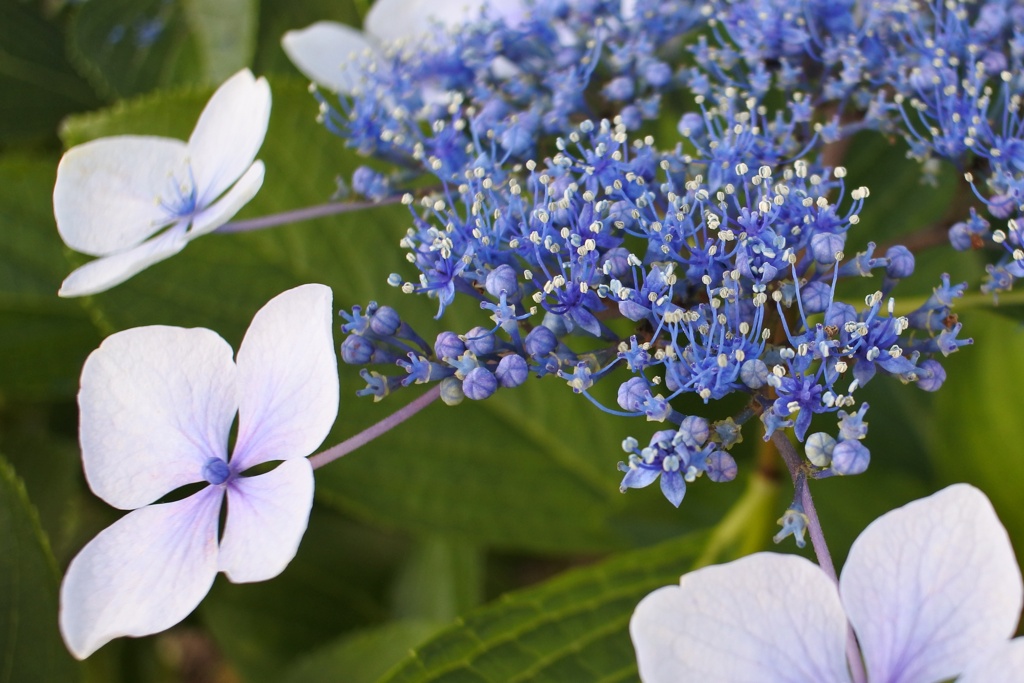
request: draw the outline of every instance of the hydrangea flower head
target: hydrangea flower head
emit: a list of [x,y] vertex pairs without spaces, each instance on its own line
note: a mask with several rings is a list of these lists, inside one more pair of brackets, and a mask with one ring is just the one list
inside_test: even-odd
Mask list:
[[703,568],[683,576],[678,586],[664,587],[647,596],[636,608],[630,627],[644,683],[698,681],[818,683],[851,681],[846,658],[848,623],[856,634],[870,683],[937,683],[959,676],[960,683],[1008,683],[1019,679],[1024,652],[1024,640],[1007,641],[1016,628],[1024,597],[1021,574],[1006,532],[984,494],[967,484],[958,484],[886,514],[868,526],[853,545],[837,587],[816,565],[801,557],[761,552],[724,565]]
[[194,238],[210,232],[230,220],[261,188],[265,170],[262,161],[254,160],[267,131],[271,102],[270,88],[264,78],[255,78],[247,68],[234,75],[219,87],[205,107],[188,142],[163,137],[126,135],[102,138],[71,148],[60,161],[53,196],[54,213],[59,233],[69,248],[98,258],[73,271],[63,283],[58,295],[68,297],[97,293],[121,283],[151,265],[179,252]]
[[[324,285],[305,285],[277,295],[256,314],[234,361],[231,347],[212,330],[156,326],[136,328],[111,335],[85,362],[79,395],[81,447],[86,478],[94,493],[110,504],[131,511],[87,544],[69,566],[61,588],[60,627],[70,652],[83,659],[114,637],[147,635],[167,629],[187,616],[205,596],[219,570],[234,582],[262,581],[277,576],[294,556],[307,524],[313,496],[313,471],[306,457],[324,440],[337,414],[339,388],[332,334],[331,290]],[[187,498],[154,504],[183,486],[206,484]],[[274,461],[284,461],[268,472],[248,477],[248,469]],[[237,439],[229,459],[228,439],[237,412]],[[228,506],[223,529],[218,529],[224,503]]]

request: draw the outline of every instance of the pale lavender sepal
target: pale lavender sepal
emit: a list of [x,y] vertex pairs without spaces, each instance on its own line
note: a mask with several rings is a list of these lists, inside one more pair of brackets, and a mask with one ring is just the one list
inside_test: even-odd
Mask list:
[[149,326],[122,331],[107,338],[88,358],[83,368],[79,395],[81,451],[86,478],[94,493],[116,508],[133,509],[152,502],[181,486],[202,480],[202,465],[211,457],[225,458],[228,435],[236,409],[236,370],[230,346],[214,332],[201,328],[191,329],[163,326]]
[[884,515],[869,525],[853,544],[840,580],[840,590],[848,618],[857,634],[870,680],[892,683],[932,683],[958,676],[977,654],[1011,637],[1016,626],[1024,598],[1021,575],[1008,536],[986,496],[970,485],[958,484]]
[[958,679],[956,683],[1019,683],[1024,674],[1024,638],[1017,638],[996,646],[975,659],[962,676]]
[[499,2],[492,0],[376,0],[366,15],[363,26],[367,33],[382,41],[389,42],[415,38],[429,33],[433,25],[437,24],[450,29],[479,20],[485,15],[503,19],[512,26],[521,23],[526,13],[526,4],[518,0],[506,0]]
[[309,284],[282,293],[266,304],[255,316],[240,347],[237,358],[238,376],[239,428],[231,466],[240,472],[262,462],[304,457],[310,454],[326,437],[338,413],[339,389],[337,362],[332,335],[333,315],[331,289],[323,285]]
[[366,52],[375,52],[375,45],[361,31],[346,25],[329,21],[320,21],[300,30],[287,31],[281,39],[282,47],[294,65],[308,78],[317,84],[343,94],[351,93],[359,81],[360,73],[353,63],[355,57]]
[[223,494],[215,487],[208,487],[188,498],[172,503],[149,506],[129,513],[90,541],[70,564],[61,586],[59,625],[68,648],[77,658],[84,659],[112,639],[123,636],[144,636],[164,630],[184,619],[199,603],[209,590],[217,571],[217,524]]
[[267,580],[279,574],[294,557],[306,527],[313,500],[314,481],[312,468],[308,459],[287,460],[270,472],[256,476],[235,478],[228,486],[228,511],[224,533],[221,541],[218,568],[225,573],[232,582],[241,583]]
[[629,624],[643,683],[807,683],[821,681],[844,683],[850,680],[845,661],[846,622],[836,588],[818,567],[800,557],[760,552],[724,565],[704,567],[681,577],[680,585],[662,588],[642,599]]
[[257,160],[228,191],[224,196],[195,216],[187,235],[189,240],[208,233],[226,223],[257,194],[263,183],[265,175],[265,166],[262,161]]
[[221,85],[210,99],[199,118],[188,143],[189,161],[198,191],[198,205],[202,208],[211,204],[250,168],[261,146],[267,131],[271,106],[271,95],[268,83],[264,78],[255,78],[247,68],[235,74]]
[[125,251],[94,259],[73,271],[63,282],[58,294],[62,297],[75,297],[89,295],[105,291],[129,279],[151,265],[166,259],[184,249],[189,240],[185,229],[188,222],[184,221],[170,228],[161,234]]
[[[72,148],[62,157],[52,198],[58,230],[66,244],[83,253],[102,257],[74,271],[64,282],[58,294],[67,297],[99,293],[126,280],[143,269],[182,250],[191,238],[209,232],[230,219],[262,186],[264,167],[254,160],[266,133],[272,99],[266,79],[256,77],[246,68],[222,83],[205,107],[188,143],[162,137],[118,136],[96,140]],[[163,234],[156,234],[174,222]],[[239,185],[228,191],[240,179]]]
[[102,256],[124,251],[135,246],[175,220],[170,200],[160,201],[162,197],[176,197],[182,183],[186,184],[185,193],[191,190],[187,164],[187,147],[182,141],[152,136],[116,136],[91,141],[70,149],[60,160],[53,192],[53,210],[59,234],[66,244],[77,251],[94,256]]

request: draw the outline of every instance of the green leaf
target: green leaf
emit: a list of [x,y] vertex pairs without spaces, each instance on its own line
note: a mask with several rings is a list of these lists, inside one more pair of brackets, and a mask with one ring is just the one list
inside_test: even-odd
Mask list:
[[59,299],[55,293],[69,269],[51,212],[51,198],[54,175],[54,161],[7,157],[0,158],[0,223],[5,227],[0,233],[0,356],[8,360],[0,364],[0,396],[16,397],[20,400],[74,395],[81,366],[88,353],[98,345],[100,336],[95,325],[79,302]]
[[64,38],[57,24],[43,19],[35,7],[17,0],[0,0],[0,93],[0,141],[5,142],[51,138],[60,120],[69,113],[98,106],[98,101],[89,84],[76,73],[64,56]]
[[283,683],[374,683],[418,645],[436,633],[442,625],[436,622],[406,619],[389,623],[379,627],[364,629],[343,637],[303,658],[288,671]]
[[64,647],[57,628],[58,574],[49,546],[23,485],[6,460],[0,459],[0,654],[0,683],[15,683],[25,681],[73,681],[81,679],[80,669]]
[[635,657],[627,630],[630,615],[641,598],[658,587],[676,583],[680,575],[689,569],[700,552],[705,535],[699,534],[683,537],[652,548],[631,552],[600,564],[568,572],[541,585],[509,594],[463,617],[460,622],[417,649],[382,683],[527,682],[577,683],[636,680]]
[[251,63],[256,48],[257,14],[257,0],[184,0],[183,7],[187,23],[197,42],[204,76],[207,83],[215,84],[223,81]]

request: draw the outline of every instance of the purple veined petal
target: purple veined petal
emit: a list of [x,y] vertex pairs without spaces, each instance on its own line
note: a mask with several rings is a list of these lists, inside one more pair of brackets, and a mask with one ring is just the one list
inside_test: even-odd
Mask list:
[[123,509],[133,509],[152,502],[183,485],[201,481],[203,466],[209,458],[226,458],[226,444],[236,409],[236,371],[230,346],[211,330],[156,326],[126,330],[110,336],[85,360],[78,399],[80,410],[80,437],[84,470],[92,491],[111,505]]
[[98,258],[79,267],[65,279],[57,295],[63,297],[73,297],[89,295],[105,291],[129,279],[151,265],[166,259],[183,250],[189,241],[186,231],[187,222],[181,222],[155,237],[135,247],[122,252]]
[[1024,672],[1024,638],[1017,638],[1001,644],[975,658],[961,677],[957,679],[957,683],[1019,683],[1021,672]]
[[265,172],[265,167],[262,161],[257,160],[252,165],[226,194],[209,207],[200,212],[194,219],[188,233],[189,240],[211,232],[227,222],[258,193],[263,183]]
[[271,106],[270,87],[264,78],[256,79],[248,69],[243,69],[224,82],[213,95],[202,112],[188,143],[189,161],[199,194],[197,203],[199,207],[208,206],[250,168],[263,142],[267,129]]
[[853,544],[840,579],[840,591],[845,609],[859,641],[870,680],[892,683],[922,683],[950,679],[961,673],[976,654],[1005,640],[1014,633],[1024,598],[1021,575],[1008,536],[985,495],[973,486],[958,484],[885,514],[870,524]]
[[686,490],[686,484],[681,473],[677,471],[673,472],[662,472],[660,482],[660,487],[663,494],[671,504],[678,508],[684,498]]
[[[53,208],[59,234],[66,244],[77,251],[95,256],[102,256],[126,250],[138,244],[176,219],[168,203],[178,192],[177,183],[189,183],[186,145],[179,140],[157,137],[135,136],[118,136],[96,140],[76,146],[64,154],[59,165],[53,195]],[[190,184],[183,189],[186,194],[192,190]]]
[[759,553],[729,563],[702,568],[681,577],[680,585],[661,588],[644,598],[637,607],[630,622],[630,631],[637,655],[640,677],[644,683],[802,683],[844,683],[850,680],[845,659],[846,621],[835,586],[817,566],[799,556]]
[[284,51],[295,66],[308,78],[319,85],[344,94],[350,93],[358,82],[359,72],[350,65],[353,57],[368,51],[372,52],[376,49],[364,33],[346,25],[329,21],[320,21],[300,30],[293,30],[285,33],[281,41]]
[[208,592],[216,574],[218,517],[223,494],[216,487],[209,487],[181,501],[147,507],[131,512],[103,531],[87,544],[71,562],[61,586],[59,624],[66,644],[75,657],[84,659],[115,637],[149,635],[169,628],[187,616]]
[[332,334],[333,314],[331,289],[323,285],[309,284],[289,290],[273,298],[255,316],[237,353],[239,412],[238,436],[232,460],[233,468],[237,473],[262,462],[303,457],[310,454],[326,437],[338,413],[339,389],[337,363]]
[[220,547],[219,568],[235,583],[262,581],[275,577],[284,569],[294,556],[307,526],[313,499],[314,479],[311,465],[307,459],[294,459],[282,463],[270,472],[252,477],[237,477],[229,484],[227,496],[228,504],[225,528]]
[[635,468],[629,468],[622,480],[619,488],[623,490],[630,488],[643,488],[653,483],[663,471],[652,467],[644,467],[638,466]]

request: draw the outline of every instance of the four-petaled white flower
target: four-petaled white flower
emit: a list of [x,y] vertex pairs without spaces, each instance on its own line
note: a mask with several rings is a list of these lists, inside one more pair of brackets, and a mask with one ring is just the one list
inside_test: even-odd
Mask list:
[[480,17],[483,12],[488,16],[501,19],[511,24],[522,20],[526,12],[526,3],[522,0],[507,0],[503,3],[492,0],[376,0],[364,19],[364,32],[338,22],[320,21],[300,30],[289,31],[282,37],[282,46],[289,58],[303,74],[319,85],[336,92],[347,94],[352,92],[358,83],[359,73],[351,61],[353,55],[377,53],[382,45],[425,35],[434,23],[452,29]]
[[271,103],[270,89],[266,81],[243,69],[220,86],[205,107],[188,142],[155,136],[117,136],[98,139],[69,149],[59,164],[53,197],[54,213],[59,233],[68,246],[80,252],[99,257],[72,272],[63,283],[58,295],[68,297],[98,293],[125,281],[143,269],[182,250],[191,239],[210,232],[230,220],[259,190],[264,178],[264,163],[254,160],[266,134]]
[[[94,493],[115,507],[131,511],[87,544],[69,566],[61,588],[60,627],[69,650],[82,659],[115,637],[153,634],[174,625],[190,613],[206,594],[219,570],[234,582],[262,581],[278,575],[293,557],[306,527],[313,497],[313,471],[306,457],[323,441],[337,416],[339,387],[332,333],[332,291],[324,285],[306,285],[282,293],[266,304],[255,316],[233,362],[231,347],[212,330],[156,326],[137,328],[113,334],[85,361],[79,396],[82,457],[87,480]],[[151,504],[186,485],[207,484],[193,495],[171,502]],[[274,461],[284,461],[269,472],[247,477],[250,468]],[[236,444],[229,460],[227,446],[236,411],[238,416]],[[228,508],[223,529],[217,529],[225,501]]]
[[1022,577],[1006,532],[983,492],[961,483],[886,514],[868,526],[853,545],[837,587],[816,565],[798,556],[760,553],[724,565],[702,568],[681,577],[680,585],[662,588],[647,596],[636,608],[630,627],[643,683],[845,683],[851,680],[846,661],[848,623],[855,632],[870,683],[936,683],[960,676],[959,683],[1010,683],[1021,680],[1024,670],[1024,639],[1007,640],[1014,632],[1022,607]]

